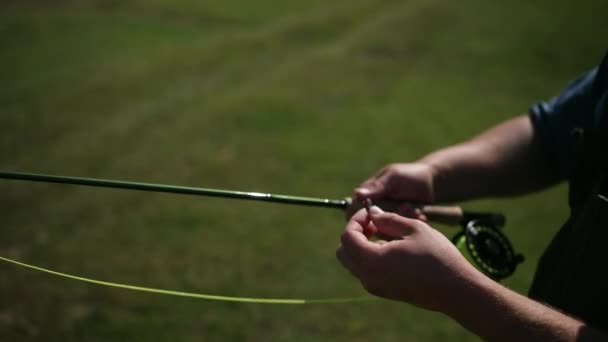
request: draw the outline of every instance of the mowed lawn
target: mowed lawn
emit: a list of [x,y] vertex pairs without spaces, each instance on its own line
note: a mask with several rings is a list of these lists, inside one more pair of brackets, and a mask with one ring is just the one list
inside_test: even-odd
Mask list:
[[[458,142],[504,119],[525,112],[532,103],[555,94],[569,80],[599,61],[606,48],[608,3],[600,0],[574,4],[564,1],[370,1],[246,1],[91,0],[50,2],[8,1],[0,6],[0,169],[338,198],[348,196],[356,185],[388,162],[413,160],[438,147]],[[366,295],[357,282],[337,262],[334,255],[344,223],[339,211],[259,203],[1,180],[0,185],[0,255],[92,278],[160,288],[224,295],[290,298],[324,298]],[[0,339],[5,340],[135,340],[198,341],[202,340],[469,341],[477,339],[444,315],[420,310],[413,306],[381,300],[362,303],[291,306],[227,303],[157,295],[90,285],[0,263]],[[567,214],[565,186],[517,199],[497,199],[464,203],[465,209],[503,211],[508,217],[507,232],[527,260],[504,285],[526,293],[539,255]],[[456,229],[440,227],[449,236]]]

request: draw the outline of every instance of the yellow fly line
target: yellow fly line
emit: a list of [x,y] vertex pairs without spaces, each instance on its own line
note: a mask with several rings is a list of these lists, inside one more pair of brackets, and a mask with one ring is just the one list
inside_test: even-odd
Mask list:
[[331,304],[360,302],[373,300],[376,298],[371,296],[362,297],[340,298],[310,299],[272,298],[259,298],[228,296],[216,295],[178,291],[138,286],[104,281],[73,275],[60,272],[41,267],[36,266],[0,256],[0,260],[26,268],[54,275],[65,278],[98,285],[126,289],[136,291],[153,293],[165,295],[178,296],[198,299],[218,301],[247,303],[264,304],[281,304],[290,305],[313,304]]

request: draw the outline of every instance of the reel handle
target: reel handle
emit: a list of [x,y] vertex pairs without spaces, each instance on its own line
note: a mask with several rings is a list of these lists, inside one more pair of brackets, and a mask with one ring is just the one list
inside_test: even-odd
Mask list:
[[[419,208],[429,221],[453,226],[464,225],[472,220],[478,220],[482,221],[486,224],[498,227],[504,226],[506,220],[503,214],[497,213],[469,212],[464,210],[459,206],[435,205],[422,205],[410,204],[415,208]],[[394,212],[399,212],[399,207],[407,202],[387,200],[383,200],[372,203],[385,211]],[[345,199],[347,204],[346,211],[347,218],[351,216],[363,207],[363,204],[358,201],[353,201],[350,197]]]

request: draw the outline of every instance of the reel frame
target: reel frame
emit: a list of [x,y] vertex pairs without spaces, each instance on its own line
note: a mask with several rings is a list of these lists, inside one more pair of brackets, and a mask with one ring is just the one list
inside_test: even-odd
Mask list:
[[490,220],[486,220],[482,219],[472,219],[462,223],[462,228],[451,240],[468,261],[479,270],[489,277],[497,281],[504,279],[510,276],[515,272],[517,265],[523,262],[524,258],[522,254],[516,253],[509,239],[501,230],[502,226],[496,224]]

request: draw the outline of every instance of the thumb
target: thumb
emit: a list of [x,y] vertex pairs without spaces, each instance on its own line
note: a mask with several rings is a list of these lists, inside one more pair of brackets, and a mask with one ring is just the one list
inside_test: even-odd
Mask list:
[[406,218],[394,213],[383,212],[378,206],[372,206],[370,209],[370,218],[378,232],[396,238],[401,238],[412,234],[416,229],[415,227],[419,221],[414,219]]

